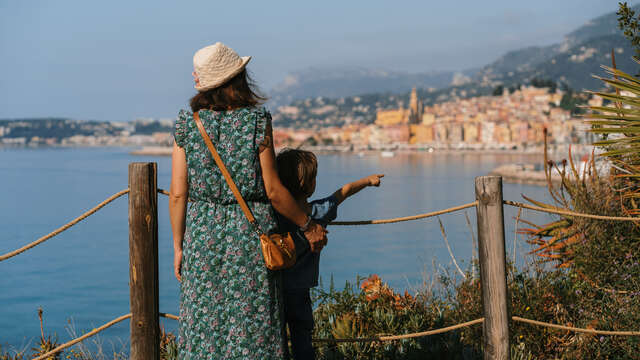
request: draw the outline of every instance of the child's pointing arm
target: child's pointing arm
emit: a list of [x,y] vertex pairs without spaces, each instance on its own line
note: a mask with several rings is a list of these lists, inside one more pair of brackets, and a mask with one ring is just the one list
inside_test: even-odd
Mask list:
[[368,186],[380,186],[380,180],[385,174],[374,174],[369,176],[347,184],[338,190],[333,194],[339,204],[346,199],[346,198],[355,194],[364,188]]

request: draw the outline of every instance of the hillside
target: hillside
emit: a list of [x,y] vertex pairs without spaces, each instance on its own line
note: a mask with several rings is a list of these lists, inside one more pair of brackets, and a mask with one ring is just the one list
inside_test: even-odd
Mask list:
[[[633,74],[639,70],[639,66],[632,59],[633,49],[617,27],[617,18],[615,11],[596,18],[566,35],[563,41],[553,45],[528,47],[508,52],[491,63],[478,70],[470,70],[457,74],[450,72],[438,72],[419,74],[396,73],[368,70],[359,68],[316,72],[311,70],[293,75],[274,91],[273,101],[269,104],[273,111],[276,126],[310,127],[337,126],[355,123],[372,123],[377,110],[402,107],[406,107],[410,88],[418,87],[418,95],[426,105],[468,97],[491,94],[496,87],[513,88],[523,84],[530,84],[533,79],[551,80],[560,86],[578,90],[602,88],[602,83],[590,75],[602,74],[601,65],[611,65],[611,50],[615,51],[617,67]],[[640,4],[633,9],[640,12]],[[290,106],[279,107],[285,103]]]
[[[594,74],[601,74],[600,65],[611,65],[610,51],[616,49],[616,58],[618,67],[630,72],[635,72],[638,67],[631,58],[633,51],[629,42],[623,36],[622,32],[618,28],[616,12],[612,12],[593,19],[566,35],[562,42],[544,47],[529,47],[508,52],[492,63],[484,67],[473,76],[474,81],[489,86],[501,83],[508,85],[520,83],[527,83],[532,77],[553,79],[563,82],[575,89],[595,89],[600,87],[601,83],[589,75]],[[640,12],[640,5],[634,5],[633,10]]]
[[[569,47],[563,47],[556,45],[544,48],[530,48],[511,52],[490,65],[484,68],[474,77],[474,81],[487,86],[523,84],[529,83],[532,78],[552,79],[560,83],[564,83],[576,90],[591,89],[597,89],[602,87],[602,83],[590,75],[595,74],[602,74],[601,65],[611,65],[611,50],[615,51],[617,67],[633,74],[639,66],[632,60],[633,50],[629,42],[621,35],[614,34],[595,37]],[[516,66],[518,58],[527,58],[530,53],[529,58],[536,60],[523,61],[520,66]]]
[[314,98],[319,96],[336,98],[373,92],[373,91],[383,93],[387,92],[398,93],[405,91],[413,86],[426,89],[431,88],[437,89],[450,86],[453,82],[463,80],[466,75],[470,75],[475,71],[468,71],[461,73],[456,73],[448,71],[436,71],[416,74],[379,70],[373,70],[357,67],[349,67],[345,68],[313,68],[293,73],[287,76],[284,81],[267,93],[270,98],[269,106],[274,107],[289,104],[297,99]]
[[[615,12],[611,12],[591,20],[582,26],[566,35],[564,43],[571,45],[576,45],[592,38],[608,35],[621,35],[621,32],[618,28],[617,16]],[[638,13],[640,10],[640,5],[635,5],[630,8]]]

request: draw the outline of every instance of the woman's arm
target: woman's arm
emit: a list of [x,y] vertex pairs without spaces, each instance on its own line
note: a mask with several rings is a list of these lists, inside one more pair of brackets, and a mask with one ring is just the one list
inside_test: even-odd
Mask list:
[[174,143],[172,157],[172,172],[170,188],[169,203],[169,211],[173,237],[174,251],[174,272],[177,279],[181,280],[180,272],[182,260],[182,243],[185,231],[185,221],[188,196],[187,167],[185,150]]
[[380,186],[380,178],[384,177],[384,174],[374,174],[345,185],[334,193],[334,197],[337,199],[338,205],[346,199],[346,198],[355,194],[364,188],[368,186]]
[[[272,139],[272,131],[271,124],[268,122],[264,141],[260,146],[259,150],[260,152],[259,157],[265,189],[268,197],[276,211],[284,216],[300,227],[303,227],[310,218],[298,204],[290,193],[281,182],[278,175],[275,157],[275,152]],[[312,251],[320,251],[323,246],[326,245],[326,235],[327,231],[319,225],[311,221],[307,230],[304,234],[310,243]]]

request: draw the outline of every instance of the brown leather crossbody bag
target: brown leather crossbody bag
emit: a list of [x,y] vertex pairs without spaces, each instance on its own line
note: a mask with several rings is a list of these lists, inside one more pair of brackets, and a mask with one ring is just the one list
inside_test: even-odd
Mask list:
[[296,254],[294,242],[290,233],[282,234],[265,234],[260,228],[250,209],[241,194],[227,169],[215,148],[211,140],[203,126],[199,116],[198,112],[194,112],[193,117],[201,135],[203,138],[215,161],[242,210],[260,241],[263,255],[267,269],[278,270],[288,268],[294,265],[296,260]]

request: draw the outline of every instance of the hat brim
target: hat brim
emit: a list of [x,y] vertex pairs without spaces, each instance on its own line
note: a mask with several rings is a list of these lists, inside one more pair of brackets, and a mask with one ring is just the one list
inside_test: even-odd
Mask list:
[[197,91],[202,92],[213,89],[220,86],[225,84],[228,81],[237,75],[244,70],[251,59],[251,56],[245,56],[241,57],[242,63],[233,71],[224,77],[213,83],[210,83],[205,86],[199,86],[195,85],[194,87]]

